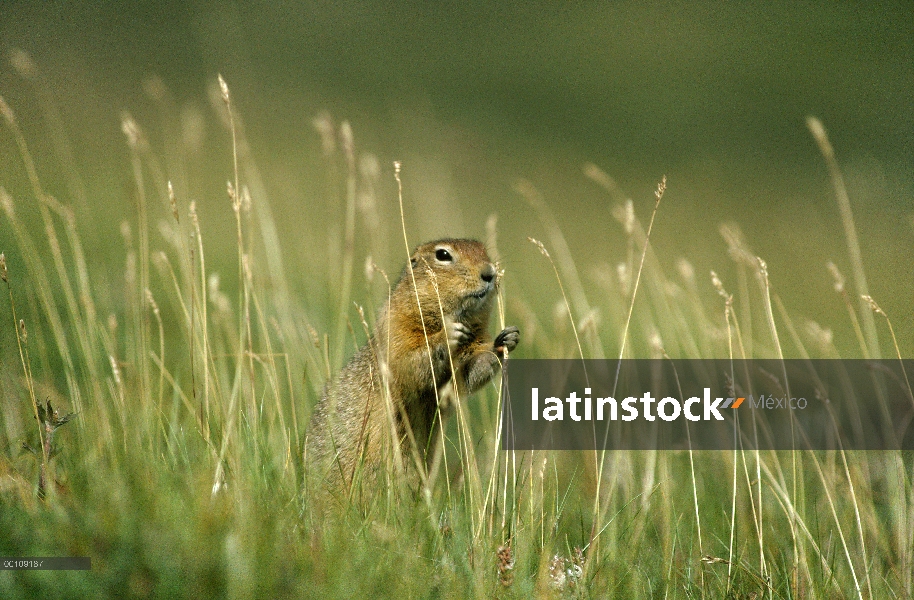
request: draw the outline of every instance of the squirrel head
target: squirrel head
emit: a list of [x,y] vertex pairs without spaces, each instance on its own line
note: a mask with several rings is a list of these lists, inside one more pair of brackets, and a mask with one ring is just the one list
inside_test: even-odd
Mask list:
[[497,290],[500,277],[498,269],[489,257],[483,244],[472,239],[441,239],[418,246],[411,256],[410,263],[404,270],[397,287],[403,287],[409,291],[408,302],[415,307],[415,294],[411,283],[414,277],[425,320],[440,318],[441,313],[461,321],[477,318],[487,321]]

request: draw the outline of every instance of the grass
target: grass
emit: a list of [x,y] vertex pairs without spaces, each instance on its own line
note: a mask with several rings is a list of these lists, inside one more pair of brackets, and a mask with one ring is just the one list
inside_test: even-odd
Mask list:
[[[27,182],[0,182],[24,191],[20,198],[0,189],[6,230],[0,268],[10,301],[0,304],[4,347],[0,369],[0,556],[92,556],[92,572],[0,572],[0,595],[7,599],[40,596],[427,597],[812,598],[914,598],[914,490],[910,457],[898,452],[719,452],[509,453],[498,450],[498,394],[495,385],[461,406],[446,432],[445,476],[423,498],[410,496],[392,468],[386,492],[366,503],[318,512],[303,458],[309,414],[323,386],[372,327],[370,315],[388,293],[389,279],[370,259],[384,251],[356,245],[360,233],[378,231],[365,214],[351,128],[324,125],[324,136],[342,132],[332,158],[342,165],[345,215],[341,276],[325,307],[306,306],[293,292],[293,271],[308,281],[307,265],[291,264],[276,230],[228,85],[221,77],[215,110],[233,140],[225,210],[233,213],[238,280],[226,289],[211,266],[198,207],[177,194],[141,126],[126,114],[122,120],[133,176],[134,217],[121,226],[121,239],[105,256],[87,256],[74,210],[45,191],[13,110],[2,103],[8,157],[22,161]],[[516,322],[524,336],[519,349],[526,357],[617,356],[735,357],[838,356],[830,331],[814,323],[797,326],[768,279],[767,264],[748,248],[736,224],[721,226],[737,271],[736,282],[699,277],[685,260],[671,276],[649,244],[652,223],[663,218],[663,181],[646,231],[630,200],[613,211],[624,228],[628,258],[615,272],[596,273],[600,302],[589,301],[558,221],[529,182],[517,186],[547,230],[556,263],[544,243],[532,240],[550,264],[535,263],[527,270],[557,307],[550,317],[538,298],[499,297],[498,326]],[[835,266],[836,292],[844,294],[849,326],[857,332],[860,356],[880,355],[873,308],[896,337],[891,320],[867,294],[849,203],[821,123],[809,121],[833,174],[854,268],[855,290],[849,292]],[[584,172],[617,197],[610,178],[590,164]],[[370,289],[374,306],[352,308],[357,289]],[[497,255],[496,220],[491,220],[488,245]],[[111,223],[94,223],[104,236],[117,236]],[[366,283],[354,267],[367,255]],[[719,295],[709,302],[703,292],[714,285]]]

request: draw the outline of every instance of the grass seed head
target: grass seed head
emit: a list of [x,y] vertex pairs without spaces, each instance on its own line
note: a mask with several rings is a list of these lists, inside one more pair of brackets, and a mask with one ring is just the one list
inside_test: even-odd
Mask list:
[[117,360],[111,355],[109,355],[109,359],[112,369],[112,373],[116,383],[119,387],[122,383],[120,369]]
[[168,90],[163,80],[156,74],[145,79],[142,83],[143,90],[149,98],[160,103],[166,98]]
[[657,188],[655,192],[655,196],[658,202],[662,199],[667,186],[667,180],[666,175],[663,175],[662,180],[658,184]]
[[14,114],[12,110],[3,98],[4,97],[0,96],[0,113],[7,122],[10,127],[12,127],[15,125],[15,121]]
[[869,306],[872,311],[882,316],[886,316],[886,313],[883,311],[872,297],[868,295],[861,295],[861,297]]
[[633,201],[629,199],[625,202],[624,209],[624,215],[623,224],[626,234],[631,235],[634,229],[635,221],[635,216],[633,204]]
[[226,82],[220,73],[218,76],[218,81],[222,98],[226,105],[230,105],[230,96],[229,89]]
[[126,246],[132,246],[132,230],[129,221],[123,220],[120,225],[120,231],[121,235],[124,240]]
[[174,217],[176,222],[180,222],[179,214],[178,212],[176,196],[173,187],[172,182],[168,180],[168,193],[170,206]]
[[154,315],[159,316],[160,312],[159,308],[150,289],[146,287],[145,292],[146,300],[152,310]]
[[227,181],[227,192],[232,204],[233,211],[237,213],[240,209],[240,199],[231,181]]
[[211,303],[218,313],[225,315],[231,314],[231,305],[228,297],[220,288],[220,274],[215,272],[210,274],[207,281],[207,285],[209,297]]
[[17,48],[10,50],[9,60],[11,65],[19,75],[26,79],[32,79],[37,72],[37,68],[29,53]]
[[128,144],[132,150],[139,151],[144,151],[148,149],[148,143],[142,130],[130,113],[124,112],[121,119],[122,131],[128,139]]
[[631,199],[626,199],[624,203],[616,204],[612,209],[611,214],[622,225],[626,235],[630,236],[633,232],[636,221],[633,202]]
[[253,279],[253,267],[251,257],[249,253],[242,253],[242,270],[246,280],[250,283]]
[[652,354],[652,358],[658,358],[665,355],[665,351],[663,341],[659,333],[656,329],[652,329],[652,330],[648,337],[648,343]]
[[717,290],[719,295],[725,298],[729,298],[730,296],[725,289],[719,277],[716,272],[712,270],[711,272],[711,278],[712,284]]
[[359,171],[364,179],[373,182],[377,182],[380,178],[380,163],[376,155],[369,153],[364,153],[360,155],[359,162]]
[[821,348],[827,348],[831,346],[833,338],[833,335],[831,329],[822,327],[818,322],[809,320],[805,327],[807,335],[817,343]]
[[833,158],[834,156],[834,151],[824,127],[820,120],[812,116],[806,118],[806,123],[808,128],[812,134],[826,159]]
[[627,297],[630,293],[631,285],[631,275],[627,263],[623,262],[618,263],[616,270],[619,282],[623,295]]
[[367,282],[372,282],[375,271],[374,262],[371,255],[367,255],[365,263],[364,268],[365,277]]
[[695,273],[693,265],[685,258],[680,258],[677,262],[676,267],[684,281],[689,284],[693,284],[695,279]]
[[595,334],[598,334],[600,329],[600,319],[598,309],[593,308],[578,322],[578,330],[582,332],[590,330]]
[[[376,205],[376,200],[375,189],[376,185],[380,179],[380,163],[375,155],[368,153],[362,153],[359,158],[358,168],[363,184],[360,188],[358,197],[360,210],[368,211],[372,215]],[[372,218],[373,223],[376,220]]]
[[3,209],[7,216],[10,220],[14,220],[15,214],[13,200],[6,190],[2,187],[0,187],[0,205]]
[[545,257],[550,258],[550,254],[542,242],[531,237],[526,238],[532,243],[538,247],[540,251]]
[[826,264],[827,269],[829,270],[834,280],[834,288],[837,293],[844,293],[845,289],[845,278],[838,268],[832,261],[828,261]]
[[343,121],[340,127],[340,142],[347,159],[351,164],[354,160],[354,136],[352,128],[348,121]]
[[246,213],[250,213],[252,205],[252,198],[248,187],[244,185],[241,190],[240,203],[242,212]]
[[728,246],[728,253],[735,262],[744,266],[754,268],[757,266],[754,255],[746,242],[742,231],[737,224],[728,222],[720,225],[719,232],[724,239]]
[[320,338],[318,333],[314,327],[310,324],[306,322],[306,328],[311,339],[312,343],[314,347],[319,349],[321,347]]
[[599,185],[612,195],[619,194],[619,187],[615,180],[598,166],[593,163],[584,163],[583,170],[584,175]]
[[154,266],[158,271],[163,276],[167,275],[168,271],[169,263],[167,255],[164,251],[157,251],[152,254],[152,261]]
[[568,311],[568,306],[563,301],[559,300],[554,304],[552,312],[553,320],[553,328],[557,335],[562,335],[567,331]]
[[3,282],[8,283],[7,267],[5,253],[0,253],[0,278]]

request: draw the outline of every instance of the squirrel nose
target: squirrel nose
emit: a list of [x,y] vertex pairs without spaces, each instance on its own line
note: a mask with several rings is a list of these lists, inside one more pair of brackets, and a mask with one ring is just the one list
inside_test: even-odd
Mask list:
[[481,272],[480,276],[482,280],[488,283],[492,282],[495,278],[496,272],[494,265],[488,264]]

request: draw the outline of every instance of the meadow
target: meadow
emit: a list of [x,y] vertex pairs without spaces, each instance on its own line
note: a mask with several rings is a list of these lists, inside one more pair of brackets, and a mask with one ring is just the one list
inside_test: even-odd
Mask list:
[[[304,459],[309,417],[325,383],[368,336],[374,317],[418,237],[391,168],[356,147],[352,126],[324,114],[313,121],[324,145],[328,202],[336,202],[338,238],[319,259],[291,250],[298,240],[283,238],[282,220],[318,221],[319,207],[279,212],[271,205],[230,86],[220,78],[210,108],[225,143],[210,147],[227,182],[223,197],[205,199],[229,225],[211,234],[196,201],[184,195],[181,142],[157,144],[164,134],[126,114],[121,119],[129,185],[120,199],[80,197],[80,173],[59,153],[66,195],[50,194],[15,107],[1,103],[3,161],[17,162],[16,179],[0,182],[2,300],[0,304],[0,556],[91,556],[92,571],[0,571],[0,597],[345,597],[914,598],[914,484],[911,457],[901,452],[507,452],[500,450],[498,385],[462,402],[447,429],[446,473],[422,494],[413,494],[392,469],[383,475],[390,485],[373,500],[319,511]],[[821,324],[791,312],[782,300],[795,292],[771,285],[768,264],[749,245],[737,222],[719,224],[728,277],[696,269],[688,260],[654,252],[653,224],[664,219],[670,185],[659,173],[657,187],[628,198],[598,165],[583,163],[579,177],[602,190],[615,233],[610,244],[623,260],[595,265],[574,254],[564,233],[566,215],[553,209],[533,183],[521,179],[513,186],[529,220],[513,223],[510,234],[527,248],[523,260],[502,251],[504,215],[491,215],[481,233],[506,272],[492,329],[516,323],[522,334],[518,355],[533,357],[901,357],[911,331],[894,331],[894,317],[870,296],[849,196],[824,126],[813,118],[807,124],[829,173],[849,272],[823,265],[831,280],[810,292],[840,303],[834,322]],[[123,223],[106,217],[106,202],[129,202]],[[836,344],[833,331],[847,332],[851,343]],[[41,105],[51,123],[54,107]]]

